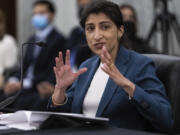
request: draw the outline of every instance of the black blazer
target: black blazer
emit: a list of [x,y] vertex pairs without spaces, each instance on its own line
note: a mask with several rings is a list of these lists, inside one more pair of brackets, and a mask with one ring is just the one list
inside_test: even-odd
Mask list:
[[[53,66],[55,65],[55,58],[58,54],[59,51],[61,51],[64,53],[66,49],[65,44],[66,41],[62,34],[61,34],[55,29],[53,29],[47,37],[46,39],[47,47],[42,47],[38,57],[37,58],[35,64],[34,71],[33,86],[37,86],[35,85],[42,81],[47,81],[53,84],[55,84],[55,78],[53,70]],[[32,45],[28,45],[26,51],[26,53],[23,60],[24,64],[24,68],[23,70],[25,79],[26,75],[28,68],[33,60],[32,58],[34,49],[33,51],[34,46]],[[33,35],[29,40],[28,42],[35,42],[35,35]],[[19,69],[15,76],[19,78],[20,78],[20,71]]]

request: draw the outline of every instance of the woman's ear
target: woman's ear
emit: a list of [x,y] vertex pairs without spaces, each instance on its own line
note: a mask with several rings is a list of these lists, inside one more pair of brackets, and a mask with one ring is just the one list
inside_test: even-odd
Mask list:
[[124,32],[124,26],[121,26],[118,31],[118,37],[119,39],[123,36]]

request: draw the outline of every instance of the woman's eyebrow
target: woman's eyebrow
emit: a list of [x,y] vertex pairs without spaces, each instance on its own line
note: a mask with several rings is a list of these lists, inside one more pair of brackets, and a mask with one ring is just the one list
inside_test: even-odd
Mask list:
[[93,23],[86,23],[85,25],[87,26],[88,25],[93,25]]
[[[100,24],[111,24],[111,22],[109,21],[104,21],[100,22]],[[84,24],[86,25],[94,25],[94,23],[90,22],[88,23]]]
[[100,24],[111,24],[111,22],[109,21],[104,21],[100,22]]

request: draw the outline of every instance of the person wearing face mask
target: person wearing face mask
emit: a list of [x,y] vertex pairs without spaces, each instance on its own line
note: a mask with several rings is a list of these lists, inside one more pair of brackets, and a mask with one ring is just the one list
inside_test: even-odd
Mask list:
[[129,42],[128,43],[129,48],[137,52],[142,53],[160,53],[159,51],[154,48],[152,48],[149,44],[145,43],[145,41],[141,38],[137,36],[137,24],[138,20],[137,22],[137,17],[135,9],[130,5],[126,4],[122,4],[121,6],[120,4],[120,9],[122,13],[124,24],[125,30],[125,34],[127,37]]
[[[66,41],[63,35],[58,32],[52,23],[55,15],[55,8],[53,4],[49,1],[44,0],[40,0],[33,4],[33,13],[31,22],[35,30],[35,34],[31,36],[28,42],[35,42],[42,41],[46,42],[47,46],[42,48],[38,46],[32,45],[27,45],[26,53],[24,59],[24,84],[23,89],[21,94],[16,101],[10,106],[16,109],[26,109],[41,110],[46,109],[45,105],[46,106],[48,98],[52,93],[54,88],[55,81],[55,77],[53,71],[53,67],[55,63],[54,59],[58,54],[59,51],[65,51],[65,45]],[[20,90],[21,90],[20,85],[20,72],[15,72],[15,74],[9,77],[4,87],[4,94],[6,97],[11,95],[15,93]]]

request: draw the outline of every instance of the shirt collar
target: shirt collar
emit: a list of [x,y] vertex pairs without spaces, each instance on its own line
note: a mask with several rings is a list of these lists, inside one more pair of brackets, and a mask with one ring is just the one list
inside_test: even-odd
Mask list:
[[40,40],[45,40],[49,33],[52,31],[53,27],[50,23],[45,29],[41,30],[37,30],[35,33],[35,34],[39,41]]

